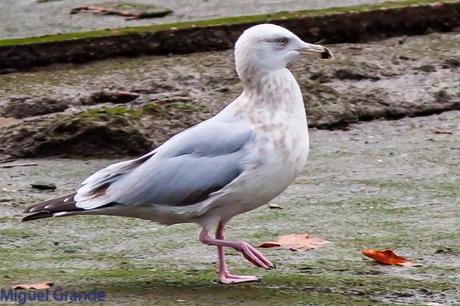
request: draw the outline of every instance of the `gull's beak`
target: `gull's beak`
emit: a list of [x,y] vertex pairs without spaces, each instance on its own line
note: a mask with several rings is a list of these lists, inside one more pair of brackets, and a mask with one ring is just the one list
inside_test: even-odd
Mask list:
[[296,50],[302,54],[319,54],[322,59],[333,59],[333,55],[331,51],[325,47],[318,45],[303,42],[302,46]]

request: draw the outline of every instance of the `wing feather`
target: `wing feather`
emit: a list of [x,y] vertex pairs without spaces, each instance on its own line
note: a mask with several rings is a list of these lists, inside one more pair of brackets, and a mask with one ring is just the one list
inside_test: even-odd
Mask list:
[[245,156],[245,144],[251,139],[252,131],[248,124],[219,122],[208,120],[175,136],[154,151],[135,160],[114,164],[95,173],[83,182],[75,197],[77,207],[87,210],[94,209],[113,203],[121,205],[129,205],[150,204],[180,206],[189,205],[202,201],[229,183],[241,174],[243,170],[242,161]]

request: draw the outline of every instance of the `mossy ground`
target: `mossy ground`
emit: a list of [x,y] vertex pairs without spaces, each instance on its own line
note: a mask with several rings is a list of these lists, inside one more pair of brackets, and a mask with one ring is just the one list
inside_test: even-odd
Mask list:
[[459,0],[446,0],[442,1],[430,0],[403,0],[399,1],[390,1],[382,3],[329,8],[313,10],[305,10],[253,15],[230,17],[225,17],[213,19],[182,22],[144,26],[119,28],[115,29],[108,29],[74,33],[70,33],[21,38],[9,39],[0,40],[0,46],[9,46],[38,43],[42,43],[81,39],[121,35],[133,33],[155,32],[173,29],[185,29],[195,27],[209,27],[225,25],[250,23],[259,22],[267,22],[292,18],[301,18],[328,15],[369,11],[384,8],[396,8],[413,5],[421,5],[437,3],[438,2],[453,3]]
[[[81,116],[108,116],[115,114],[138,119],[147,115],[183,127],[203,120],[219,111],[241,93],[242,87],[235,72],[232,50],[218,52],[211,52],[169,56],[145,56],[133,58],[117,58],[80,65],[66,64],[37,69],[27,72],[0,75],[0,96],[4,97],[0,104],[16,104],[19,98],[30,100],[45,98],[62,102],[71,107],[85,106],[93,108]],[[324,127],[336,126],[356,120],[368,120],[385,116],[415,115],[420,112],[427,113],[455,108],[456,98],[460,92],[458,69],[454,63],[458,62],[460,37],[457,33],[435,33],[423,36],[397,37],[372,43],[328,45],[336,55],[335,61],[322,61],[306,56],[289,66],[302,88],[311,126]],[[111,105],[95,105],[79,101],[86,100],[96,92],[117,90],[136,92],[141,96],[128,106],[123,104]],[[417,68],[428,65],[436,71],[427,72]],[[0,106],[0,116],[8,118],[11,114],[3,113]],[[441,101],[438,93],[445,93]],[[338,76],[340,71],[346,74]],[[330,153],[337,155],[346,153]]]
[[80,117],[91,120],[98,121],[108,121],[114,119],[123,119],[139,120],[143,118],[148,118],[148,120],[163,119],[163,120],[174,119],[179,119],[188,114],[198,113],[204,110],[202,107],[188,103],[180,102],[175,102],[162,104],[152,101],[142,105],[132,108],[124,106],[117,106],[97,107],[88,109],[78,114]]
[[[347,131],[333,131],[315,130],[311,132],[311,152],[308,165],[304,172],[286,192],[274,201],[285,209],[273,210],[265,206],[236,218],[228,226],[227,237],[233,239],[244,239],[255,245],[272,239],[279,234],[305,232],[333,242],[320,249],[303,253],[277,250],[262,250],[277,266],[276,271],[258,271],[232,250],[228,251],[229,266],[232,272],[261,275],[263,282],[231,286],[217,285],[215,270],[216,255],[213,247],[204,246],[197,241],[198,225],[160,226],[149,221],[111,217],[76,217],[19,223],[21,209],[34,202],[70,192],[85,176],[115,160],[86,160],[40,159],[36,167],[4,169],[0,172],[0,234],[2,238],[0,288],[7,288],[16,283],[50,280],[68,290],[90,290],[94,288],[105,291],[109,305],[339,305],[428,304],[455,305],[459,300],[460,270],[459,175],[460,163],[458,141],[460,134],[460,111],[427,117],[409,118],[396,121],[377,121],[355,125]],[[390,249],[423,266],[414,268],[378,265],[360,254],[362,248]],[[49,181],[57,184],[58,190],[54,192],[39,192],[30,188],[30,182]],[[453,134],[435,134],[434,129],[447,129]]]
[[[448,112],[438,116],[366,123],[352,126],[349,131],[312,131],[311,152],[306,170],[282,196],[274,200],[284,210],[270,210],[267,206],[233,219],[228,228],[228,238],[244,239],[254,244],[273,239],[278,234],[306,232],[333,242],[324,248],[306,253],[270,250],[262,250],[279,268],[270,272],[256,270],[230,249],[228,258],[232,272],[261,275],[264,282],[234,286],[222,286],[215,282],[215,250],[197,242],[198,227],[194,225],[160,226],[150,222],[110,217],[78,217],[19,223],[21,209],[35,202],[70,192],[86,176],[115,160],[86,160],[40,159],[37,167],[0,169],[0,235],[2,239],[0,250],[0,288],[7,288],[16,283],[51,280],[69,290],[90,290],[95,287],[106,292],[108,305],[228,305],[232,304],[261,305],[331,305],[428,304],[453,305],[459,301],[460,270],[459,185],[459,112]],[[131,108],[124,105],[97,106],[79,114],[87,119],[120,117],[135,120],[147,115],[166,119],[175,112],[181,114],[178,118],[205,106],[219,109],[240,92],[233,70],[230,52],[167,57],[144,57],[133,59],[115,59],[81,66],[61,65],[44,70],[2,76],[0,84],[5,96],[27,94],[47,95],[51,92],[68,96],[109,88],[146,92],[142,103]],[[456,55],[458,40],[451,34],[434,34],[429,36],[407,38],[401,46],[396,39],[370,44],[336,46],[338,58],[330,72],[324,63],[296,62],[296,73],[302,86],[306,86],[313,72],[320,71],[327,77],[348,61],[360,67],[365,59],[385,67],[384,71],[371,71],[372,76],[389,72],[402,77],[415,66],[431,63],[439,73],[417,75],[417,89],[421,92],[421,80],[435,80],[431,83],[455,93],[441,72],[453,79],[456,70],[442,70],[443,62]],[[362,248],[389,248],[424,266],[415,268],[380,266],[359,254]],[[39,192],[30,188],[30,182],[48,181],[58,184],[56,192]],[[408,65],[389,64],[400,55],[415,59]],[[357,89],[370,88],[374,83],[343,80]],[[156,92],[171,91],[166,103],[157,102]],[[357,91],[347,93],[344,86],[333,86],[339,91],[355,98],[360,97]],[[388,98],[397,96],[384,92],[365,101],[367,106],[376,97]],[[333,87],[314,83],[318,95]],[[402,82],[397,79],[385,80],[386,89]],[[189,97],[185,92],[193,94],[194,103],[185,103]],[[398,86],[394,92],[403,92]]]

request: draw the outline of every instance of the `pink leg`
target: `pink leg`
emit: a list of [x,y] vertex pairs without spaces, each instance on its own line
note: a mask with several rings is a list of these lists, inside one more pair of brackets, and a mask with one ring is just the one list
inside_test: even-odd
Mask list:
[[[218,260],[219,258],[218,269],[219,279],[221,283],[228,284],[244,282],[258,281],[260,280],[257,276],[253,276],[237,275],[230,274],[226,266],[225,255],[223,246],[217,246],[218,252]],[[216,239],[223,240],[224,238],[224,223],[220,222],[218,226],[216,233]]]
[[245,258],[255,265],[267,269],[271,269],[275,266],[257,250],[246,242],[230,241],[225,241],[223,233],[225,224],[221,222],[218,226],[216,233],[216,240],[210,237],[206,228],[203,228],[200,234],[200,241],[208,245],[214,245],[218,247],[219,265],[218,273],[220,281],[226,284],[253,281],[258,281],[260,278],[253,276],[247,276],[233,275],[229,273],[226,267],[224,247],[231,247],[242,253]]

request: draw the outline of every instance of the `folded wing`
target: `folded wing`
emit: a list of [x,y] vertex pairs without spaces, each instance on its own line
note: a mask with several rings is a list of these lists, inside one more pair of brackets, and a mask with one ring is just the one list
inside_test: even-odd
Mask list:
[[222,122],[206,121],[174,137],[157,149],[139,159],[113,165],[101,170],[85,180],[75,196],[76,206],[85,210],[94,209],[108,205],[126,205],[149,204],[181,206],[194,204],[204,200],[211,194],[219,190],[240,175],[243,170],[243,162],[245,155],[245,145],[250,141],[252,132],[248,125]]

